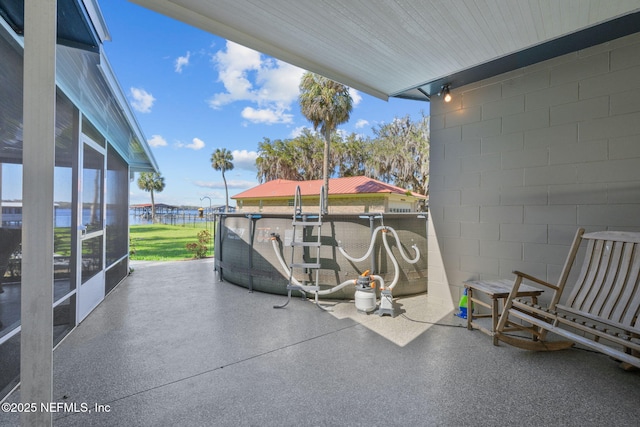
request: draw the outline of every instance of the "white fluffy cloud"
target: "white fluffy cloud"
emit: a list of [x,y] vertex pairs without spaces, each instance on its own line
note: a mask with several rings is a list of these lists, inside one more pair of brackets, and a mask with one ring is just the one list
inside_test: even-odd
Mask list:
[[364,127],[369,125],[369,123],[368,121],[364,119],[361,119],[356,122],[355,127],[357,129],[364,128]]
[[362,101],[362,97],[358,91],[352,88],[349,88],[349,94],[351,95],[353,104],[354,107],[358,105]]
[[218,71],[218,81],[224,85],[226,91],[215,94],[209,101],[209,105],[214,109],[218,109],[230,103],[238,101],[248,101],[256,106],[246,107],[242,112],[242,116],[245,120],[256,123],[292,123],[293,115],[288,113],[299,94],[298,86],[304,70],[281,61],[265,57],[257,52],[227,40],[226,49],[218,51],[212,59]]
[[192,142],[190,144],[186,144],[181,142],[177,142],[176,145],[179,148],[186,148],[191,149],[196,151],[201,149],[205,147],[205,143],[200,139],[196,137],[197,138],[193,138]]
[[152,135],[151,139],[147,141],[150,146],[154,147],[167,146],[168,144],[166,140],[160,135]]
[[132,99],[131,103],[134,109],[139,112],[144,113],[149,113],[155,101],[155,99],[152,94],[141,88],[130,87],[130,95]]
[[190,56],[190,52],[188,50],[186,54],[187,55],[178,57],[175,61],[175,70],[177,73],[181,73],[183,68],[189,65]]
[[241,111],[241,116],[245,119],[253,123],[263,123],[267,124],[282,123],[291,123],[293,120],[293,115],[285,112],[284,108],[275,107],[271,109],[270,108],[256,109],[252,107],[246,107]]
[[256,151],[240,150],[232,150],[234,168],[247,170],[252,171],[256,171],[255,161],[256,161],[258,155]]

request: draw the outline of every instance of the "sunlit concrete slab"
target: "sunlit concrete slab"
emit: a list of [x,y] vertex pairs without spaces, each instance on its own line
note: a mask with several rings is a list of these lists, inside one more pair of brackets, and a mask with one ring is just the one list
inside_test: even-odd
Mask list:
[[[478,331],[467,331],[464,321],[449,313],[439,314],[425,295],[396,299],[396,317],[361,314],[348,302],[333,303],[333,313],[318,309],[313,302],[294,298],[284,310],[272,308],[286,297],[256,292],[226,282],[215,283],[212,260],[163,263],[134,263],[134,272],[63,341],[54,353],[54,401],[74,405],[53,415],[54,426],[326,426],[366,426],[389,425],[428,426],[563,425],[567,426],[636,425],[640,410],[640,372],[625,372],[606,356],[576,349],[553,353],[532,353],[502,345],[493,347],[491,338]],[[0,415],[0,425],[19,425],[16,413]],[[20,402],[20,391],[10,396],[9,402]]]
[[446,326],[466,328],[466,320],[456,317],[451,310],[431,301],[425,293],[412,296],[402,296],[393,300],[393,316],[386,313],[381,315],[376,311],[367,314],[357,310],[353,301],[343,301],[332,303],[321,303],[322,306],[326,306],[331,314],[339,319],[349,319],[367,328],[371,331],[383,337],[397,345],[403,347],[421,335],[430,328]]

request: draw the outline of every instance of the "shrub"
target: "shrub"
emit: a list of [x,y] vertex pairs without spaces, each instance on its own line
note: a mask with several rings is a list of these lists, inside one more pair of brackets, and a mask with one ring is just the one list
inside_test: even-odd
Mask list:
[[201,230],[197,235],[197,242],[186,243],[186,248],[189,252],[193,253],[193,257],[197,259],[203,258],[206,256],[211,237],[211,234],[206,230]]

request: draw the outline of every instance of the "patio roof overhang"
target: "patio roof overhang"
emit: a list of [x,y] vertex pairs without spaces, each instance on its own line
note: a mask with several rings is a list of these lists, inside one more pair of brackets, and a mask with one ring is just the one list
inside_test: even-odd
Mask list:
[[450,84],[453,88],[640,31],[640,0],[567,0],[551,2],[544,0],[516,1],[511,0],[457,1],[422,0],[357,2],[350,0],[314,1],[271,0],[267,2],[243,0],[130,0],[143,6],[310,71],[317,73],[379,98],[397,97],[426,100],[439,92],[443,84]]

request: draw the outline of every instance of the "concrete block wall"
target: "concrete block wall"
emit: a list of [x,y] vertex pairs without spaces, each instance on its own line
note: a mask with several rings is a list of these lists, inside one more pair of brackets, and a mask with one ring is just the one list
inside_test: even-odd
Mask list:
[[465,279],[512,278],[511,270],[518,269],[552,282],[557,280],[574,234],[578,227],[594,230],[640,230],[640,37],[639,33],[461,87],[452,86],[453,100],[448,104],[434,97],[431,102],[429,294],[456,307]]

